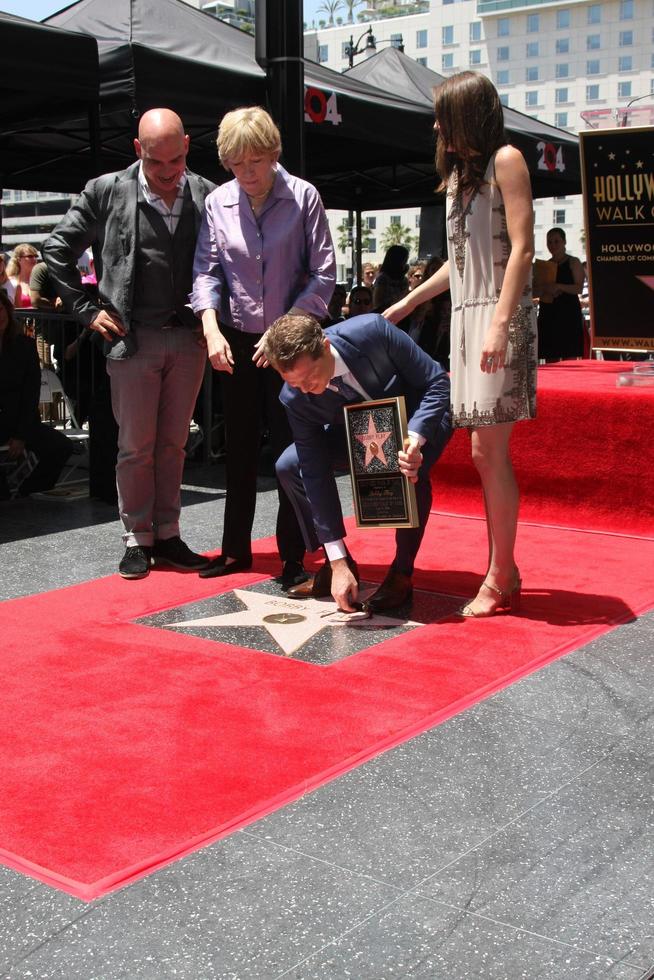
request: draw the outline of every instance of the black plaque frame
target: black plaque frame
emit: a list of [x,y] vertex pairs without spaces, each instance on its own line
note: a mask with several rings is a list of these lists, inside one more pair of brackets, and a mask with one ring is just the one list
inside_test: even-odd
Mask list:
[[352,404],[344,406],[345,423],[356,523],[359,528],[410,528],[419,526],[415,487],[399,470],[398,454],[407,438],[407,422],[404,396],[399,396]]

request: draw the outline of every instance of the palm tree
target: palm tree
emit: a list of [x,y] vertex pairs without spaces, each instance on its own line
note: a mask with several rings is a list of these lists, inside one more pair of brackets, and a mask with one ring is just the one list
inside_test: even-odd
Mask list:
[[406,246],[410,252],[416,251],[418,247],[418,236],[413,235],[410,228],[399,223],[392,223],[386,228],[381,237],[381,244],[383,249],[386,250],[392,245],[398,244]]
[[355,7],[360,6],[365,0],[343,0],[344,5],[348,12],[348,23],[354,23],[354,16],[353,12]]
[[316,10],[317,14],[321,12],[327,14],[329,18],[329,26],[334,26],[334,15],[343,5],[343,0],[323,0],[323,2]]

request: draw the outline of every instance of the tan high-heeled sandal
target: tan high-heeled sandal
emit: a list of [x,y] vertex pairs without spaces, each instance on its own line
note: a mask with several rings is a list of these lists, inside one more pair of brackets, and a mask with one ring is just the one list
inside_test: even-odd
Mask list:
[[471,609],[472,602],[465,605],[459,610],[459,615],[466,618],[488,618],[498,613],[513,613],[518,612],[520,608],[522,581],[517,569],[513,587],[507,591],[501,589],[485,580],[480,588],[485,588],[496,594],[500,598],[491,610],[476,612]]

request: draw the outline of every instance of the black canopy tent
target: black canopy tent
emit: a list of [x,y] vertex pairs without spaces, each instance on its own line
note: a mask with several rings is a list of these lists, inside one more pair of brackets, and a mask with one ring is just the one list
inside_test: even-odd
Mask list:
[[[220,182],[228,177],[218,164],[215,146],[216,123],[224,112],[241,104],[267,104],[266,75],[256,61],[253,37],[177,0],[81,0],[48,19],[47,23],[92,35],[97,39],[100,52],[102,117],[102,170],[120,168],[133,158],[131,140],[138,115],[149,108],[165,104],[179,112],[191,137],[190,167]],[[389,78],[384,78],[384,66],[393,66],[393,57],[402,59],[409,66],[422,67],[390,49],[344,75],[305,60],[305,175],[319,187],[326,206],[357,211],[434,203],[434,145],[432,103],[421,91],[408,85],[409,74],[394,70]],[[534,168],[534,192],[539,195],[573,193],[579,189],[571,160],[568,174],[540,173]],[[532,120],[534,147],[542,128],[543,144],[555,133],[572,157],[576,152],[574,137]],[[356,76],[375,62],[380,70],[373,84]]]
[[[506,106],[504,112],[505,128],[509,141],[521,150],[526,160],[531,176],[534,197],[556,196],[581,192],[581,175],[578,137]],[[347,75],[379,88],[386,88],[401,97],[421,104],[433,114],[432,89],[444,81],[444,77],[420,64],[393,47],[389,47],[364,60],[348,71]]]
[[[178,0],[81,0],[48,19],[47,23],[90,34],[97,39],[100,53],[102,117],[102,169],[121,168],[133,155],[131,144],[136,118],[147,109],[165,104],[179,112],[191,137],[190,167],[220,182],[228,177],[218,164],[215,146],[217,123],[223,113],[241,104],[267,104],[266,75],[255,60],[254,38]],[[328,207],[368,206],[368,199],[361,196],[360,182],[375,199],[374,206],[387,195],[397,161],[421,154],[426,165],[433,157],[431,126],[424,106],[381,92],[367,84],[305,61],[306,176],[318,184]],[[372,164],[387,168],[390,182],[380,184],[377,175],[366,176]],[[362,175],[353,186],[352,174]],[[347,171],[345,180],[337,177]]]
[[0,12],[0,29],[2,41],[3,95],[0,105],[0,186],[21,189],[77,190],[92,174],[97,173],[99,73],[97,44],[94,39]]

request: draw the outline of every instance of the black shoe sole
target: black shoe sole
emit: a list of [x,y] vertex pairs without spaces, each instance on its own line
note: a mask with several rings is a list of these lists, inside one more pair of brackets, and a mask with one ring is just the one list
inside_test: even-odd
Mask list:
[[222,577],[244,571],[249,571],[252,567],[252,561],[236,560],[228,564],[211,567],[210,564],[203,569],[199,571],[199,577],[205,579],[218,577]]

